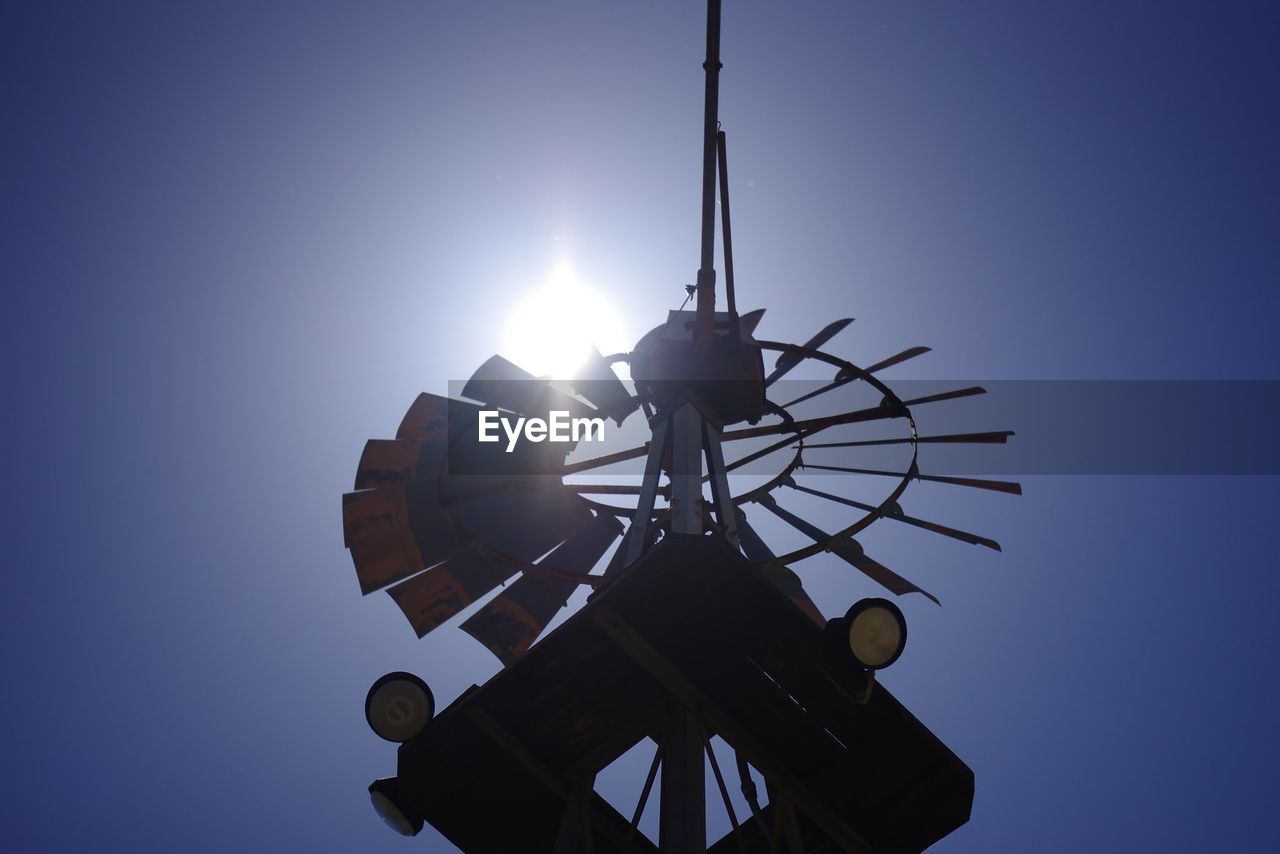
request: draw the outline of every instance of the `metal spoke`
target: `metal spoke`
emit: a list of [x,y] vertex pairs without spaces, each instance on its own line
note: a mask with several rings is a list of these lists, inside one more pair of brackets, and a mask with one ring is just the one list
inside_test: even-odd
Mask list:
[[[775,362],[775,368],[765,380],[766,387],[771,385],[803,361],[805,355],[792,351],[784,351]],[[810,350],[816,350],[822,346],[835,335],[853,322],[853,318],[843,318],[830,323],[816,334],[804,344],[803,348]]]
[[[983,489],[1017,495],[1023,494],[1020,483],[1013,482],[921,474],[917,471],[911,475],[915,479]],[[810,464],[806,464],[805,468],[900,478],[904,475],[899,472]]]
[[863,379],[876,372],[900,363],[916,356],[929,352],[931,348],[918,346],[903,351],[866,368],[859,368],[851,365],[852,370],[842,367],[835,380],[813,391],[784,404],[787,408],[818,396],[859,379]]
[[792,481],[787,485],[799,491],[869,512],[875,512],[883,518],[892,519],[962,541],[974,545],[981,545],[1000,552],[1002,547],[997,541],[936,523],[906,515],[898,508],[898,512],[879,514],[879,510],[874,506],[800,485]]
[[964,388],[916,398],[904,401],[904,405],[911,406],[921,404],[937,402],[977,395],[986,393],[986,389],[980,386],[973,386]]
[[832,443],[810,444],[807,448],[828,448],[878,446],[914,443],[959,443],[982,444],[1005,444],[1009,438],[1016,434],[1012,431],[993,431],[987,432],[915,437],[905,437],[889,439],[863,440]]

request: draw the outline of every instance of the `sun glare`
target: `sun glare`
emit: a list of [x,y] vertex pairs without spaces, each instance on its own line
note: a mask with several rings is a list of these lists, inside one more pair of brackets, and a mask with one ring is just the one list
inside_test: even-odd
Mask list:
[[514,363],[536,375],[560,379],[569,379],[586,358],[592,346],[597,346],[607,355],[610,348],[618,346],[622,336],[622,325],[614,308],[602,295],[583,284],[567,263],[561,263],[555,267],[544,283],[517,302],[507,321],[503,342],[503,355]]

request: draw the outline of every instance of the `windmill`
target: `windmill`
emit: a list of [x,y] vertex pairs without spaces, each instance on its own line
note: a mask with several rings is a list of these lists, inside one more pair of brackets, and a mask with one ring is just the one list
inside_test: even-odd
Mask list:
[[[360,457],[354,491],[343,497],[344,532],[362,592],[387,591],[420,638],[470,609],[461,627],[506,665],[490,682],[466,692],[438,715],[428,684],[413,674],[393,672],[375,682],[366,699],[366,718],[377,734],[398,744],[398,774],[369,786],[377,812],[397,831],[414,836],[427,821],[465,851],[920,851],[967,820],[973,793],[973,773],[873,679],[903,652],[907,624],[896,604],[878,596],[860,600],[837,618],[825,619],[792,568],[806,558],[831,553],[888,594],[928,593],[865,551],[857,537],[874,522],[888,520],[998,551],[996,541],[904,513],[903,495],[915,480],[1018,495],[1017,483],[922,473],[918,459],[920,444],[1004,443],[1010,431],[920,436],[914,414],[927,406],[984,392],[974,386],[903,400],[878,374],[929,350],[915,346],[864,367],[822,349],[852,321],[836,319],[802,345],[757,338],[763,310],[738,314],[734,287],[725,136],[717,120],[720,2],[708,1],[700,264],[693,311],[676,310],[625,354],[593,353],[565,390],[496,355],[481,365],[455,399],[423,393],[412,403],[393,439],[369,441]],[[574,442],[480,442],[485,413],[524,418],[646,419],[650,440],[633,448],[570,462]],[[595,774],[646,737],[658,745],[635,814],[626,819],[594,791]],[[796,476],[812,468],[885,484],[879,499],[865,502],[803,484]],[[739,823],[710,740],[716,734],[731,746],[750,815]],[[733,827],[724,839],[706,846],[704,786],[709,765]],[[831,380],[787,401],[774,400],[778,381],[806,361],[826,368]],[[787,507],[802,494],[850,511],[843,528],[826,531]],[[909,454],[897,469],[834,464],[860,449],[899,446]],[[797,548],[774,550],[747,519],[771,515],[802,537]],[[660,768],[660,835],[657,847],[636,830]],[[882,426],[894,435],[834,442],[811,441],[826,430],[853,424]],[[871,404],[799,416],[799,404],[821,407],[854,386],[869,392]],[[729,474],[767,460],[779,461],[767,477],[734,495]],[[643,458],[640,483],[616,483],[583,476]],[[714,260],[718,195],[727,309],[717,312]],[[586,604],[551,632],[546,630],[583,585],[592,590]],[[762,806],[751,769],[764,778],[769,801]],[[625,362],[632,389],[614,370]]]

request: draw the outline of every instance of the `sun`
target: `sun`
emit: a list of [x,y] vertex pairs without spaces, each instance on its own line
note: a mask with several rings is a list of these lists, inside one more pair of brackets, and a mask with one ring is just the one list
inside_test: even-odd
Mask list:
[[622,340],[623,329],[617,312],[606,298],[580,281],[569,264],[560,262],[548,275],[545,282],[516,303],[507,320],[503,340],[503,356],[533,374],[557,379],[569,379],[586,358],[592,346],[598,346],[605,355]]

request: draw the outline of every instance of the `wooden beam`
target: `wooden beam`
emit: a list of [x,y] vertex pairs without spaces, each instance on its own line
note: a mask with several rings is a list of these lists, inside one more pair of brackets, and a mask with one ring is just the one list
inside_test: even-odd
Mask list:
[[695,715],[706,720],[725,739],[778,787],[782,795],[801,808],[826,835],[846,851],[858,854],[871,854],[871,847],[839,817],[814,797],[806,786],[788,772],[779,758],[770,754],[743,728],[730,716],[721,710],[689,680],[659,651],[609,608],[601,607],[594,616],[594,622],[617,644],[667,688],[673,696]]
[[705,766],[702,729],[696,716],[683,706],[672,709],[663,731],[661,749],[660,851],[664,854],[706,854]]
[[564,781],[533,754],[495,719],[481,708],[473,707],[466,711],[467,717],[500,747],[519,762],[545,785],[561,797],[569,799],[570,792]]

